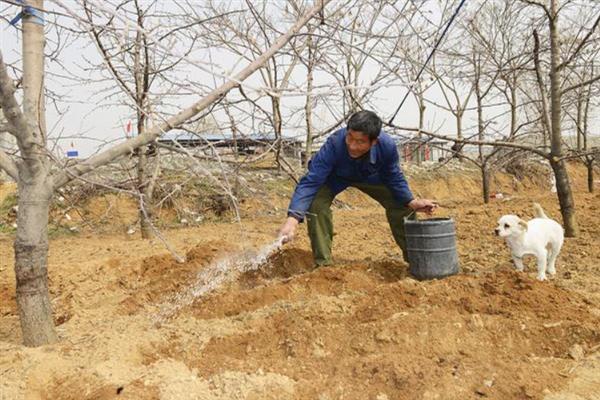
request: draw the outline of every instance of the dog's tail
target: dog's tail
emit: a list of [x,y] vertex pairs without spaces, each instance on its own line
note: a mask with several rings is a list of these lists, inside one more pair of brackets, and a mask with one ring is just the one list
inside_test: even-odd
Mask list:
[[548,218],[541,206],[537,203],[533,203],[533,206],[535,213],[536,218],[543,218],[547,219]]

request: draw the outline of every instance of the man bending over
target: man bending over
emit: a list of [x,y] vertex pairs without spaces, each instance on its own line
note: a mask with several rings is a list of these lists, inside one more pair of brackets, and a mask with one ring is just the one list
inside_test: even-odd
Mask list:
[[331,204],[336,195],[351,186],[360,190],[379,202],[385,209],[388,222],[395,240],[407,261],[404,224],[404,217],[411,215],[414,211],[433,214],[438,204],[431,200],[414,198],[407,182],[400,168],[397,148],[393,139],[381,130],[383,121],[372,111],[359,111],[351,116],[346,127],[332,134],[311,161],[307,173],[299,182],[295,190],[288,209],[288,218],[281,228],[279,234],[286,241],[292,240],[298,224],[306,218],[314,260],[317,265],[331,265],[331,251],[333,231]]

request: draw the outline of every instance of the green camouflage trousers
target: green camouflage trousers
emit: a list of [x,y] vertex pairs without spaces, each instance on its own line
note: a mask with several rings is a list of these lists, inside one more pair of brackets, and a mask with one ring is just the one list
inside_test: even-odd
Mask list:
[[[326,184],[319,189],[310,207],[309,212],[306,217],[314,260],[316,265],[326,265],[331,264],[331,253],[333,234],[333,222],[331,208],[331,204],[335,196]],[[404,259],[407,260],[405,239],[404,218],[408,216],[412,219],[414,216],[411,209],[400,205],[393,197],[392,193],[387,187],[383,185],[360,183],[355,183],[350,185],[365,193],[378,202],[385,208],[387,219],[395,241],[402,251]]]

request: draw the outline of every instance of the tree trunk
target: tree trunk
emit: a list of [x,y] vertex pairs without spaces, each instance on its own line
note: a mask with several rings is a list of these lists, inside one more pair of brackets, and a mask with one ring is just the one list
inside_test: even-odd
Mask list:
[[483,164],[481,168],[482,176],[482,188],[483,200],[485,204],[488,204],[490,199],[490,172],[486,164]]
[[[46,132],[45,109],[44,76],[44,49],[45,45],[44,26],[38,23],[37,17],[26,14],[23,21],[23,111],[29,124],[32,125],[34,135],[39,141],[45,147]],[[39,0],[27,2],[32,6],[43,10],[43,1]]]
[[561,159],[562,155],[561,114],[561,72],[559,68],[560,46],[558,31],[558,7],[557,0],[551,0],[551,7],[550,30],[551,52],[550,73],[551,105],[551,165],[556,177],[557,194],[559,199],[565,232],[566,237],[574,237],[578,234],[578,230],[575,215],[575,207],[567,169],[564,161],[555,161]]
[[[147,99],[149,76],[148,45],[143,39],[142,33],[138,30],[136,34],[134,53],[134,69],[137,125],[137,135],[141,135],[145,133],[146,123],[146,117],[150,110],[147,106]],[[152,190],[147,190],[151,183],[147,181],[148,146],[143,146],[137,149],[138,160],[137,169],[137,189],[141,199],[138,212],[139,214],[141,235],[143,239],[153,239],[154,233],[151,220],[152,216]],[[137,12],[137,23],[140,27],[144,28],[144,17],[142,12],[138,7]]]
[[[592,85],[590,84],[585,95],[584,107],[583,114],[583,126],[582,130],[583,150],[586,151],[590,148],[588,147],[589,123],[589,109],[591,101],[591,97]],[[594,190],[593,184],[594,174],[593,168],[594,164],[595,156],[586,156],[584,159],[586,164],[587,170],[587,176],[588,190],[591,194]],[[592,60],[591,66],[591,70],[594,71],[594,64]]]
[[[481,61],[479,55],[474,55],[473,62],[475,71],[474,80],[474,86],[477,110],[478,139],[482,141],[484,140],[485,128],[483,117],[483,96],[481,92],[480,82],[481,78]],[[482,185],[483,199],[485,204],[489,203],[489,180],[487,168],[487,164],[485,159],[483,145],[479,144],[478,148],[479,158],[479,164],[482,175]]]
[[[26,14],[23,19],[23,116],[28,127],[27,131],[20,132],[18,139],[23,161],[19,164],[18,189],[17,234],[14,243],[16,287],[16,297],[22,331],[23,343],[27,346],[37,346],[57,341],[48,289],[47,261],[48,253],[48,235],[47,230],[49,203],[52,192],[51,181],[48,177],[48,160],[45,153],[39,150],[46,148],[46,133],[44,89],[44,27],[38,17],[32,14]],[[44,9],[43,0],[33,0],[26,2],[37,9]]]
[[239,173],[237,173],[241,165],[239,162],[239,158],[240,148],[238,145],[238,130],[236,121],[233,117],[228,106],[223,108],[229,120],[232,134],[233,144],[233,152],[235,163],[235,169],[233,169],[237,172],[233,174],[234,178],[234,184],[232,189],[233,195],[237,198],[239,194],[240,190],[240,184]]
[[417,165],[421,165],[422,159],[421,154],[422,136],[423,138],[422,132],[424,124],[424,115],[426,107],[424,101],[422,94],[420,94],[418,99],[419,101],[419,129],[417,133],[417,137],[418,143],[416,158]]
[[51,191],[44,186],[45,179],[29,177],[23,178],[24,170],[19,178],[18,186],[19,194],[17,217],[17,231],[14,244],[15,258],[16,296],[22,330],[23,342],[26,346],[36,346],[56,342],[57,338],[52,317],[52,312],[48,288],[47,260],[48,252],[48,234],[47,230],[50,195]]
[[305,156],[303,166],[307,169],[312,155],[313,135],[312,112],[314,105],[313,97],[312,93],[314,76],[313,78],[314,56],[313,43],[310,35],[307,39],[308,54],[307,71],[307,90],[305,106],[305,116],[307,129],[307,133],[305,147]]
[[509,141],[513,139],[514,135],[516,134],[517,120],[517,83],[516,72],[513,72],[513,77],[510,85],[509,86],[511,94],[510,95],[511,99],[510,106],[510,130]]
[[141,201],[140,203],[139,214],[141,235],[143,239],[152,239],[154,236],[154,232],[151,225],[152,211],[152,196],[146,197],[146,187],[149,183],[146,178],[147,160],[146,150],[147,152],[147,146],[144,146],[138,149],[138,164],[137,168],[138,176],[137,175],[138,192],[145,197],[143,197],[143,208]]
[[568,174],[565,161],[556,162],[552,161],[550,162],[556,178],[556,188],[562,216],[563,220],[563,226],[565,230],[565,236],[570,237],[574,237],[578,234],[578,229],[575,216],[575,207]]
[[594,158],[592,157],[590,161],[590,159],[586,160],[587,174],[587,181],[588,191],[591,193],[595,192],[594,191]]
[[280,100],[275,97],[271,97],[272,102],[274,123],[275,145],[275,160],[279,171],[282,171],[281,159],[282,141],[282,122],[280,104]]
[[152,213],[148,204],[145,202],[144,207],[146,212],[144,214],[144,210],[140,209],[140,226],[142,239],[151,239],[155,237],[154,232],[152,228],[151,217],[152,219]]
[[[459,108],[461,107],[458,107],[456,115],[457,137],[460,140],[464,139],[463,138],[462,125],[462,119],[464,111]],[[459,161],[463,163],[464,160],[462,156],[463,151],[462,150],[462,145],[459,146],[459,147],[456,155]]]
[[583,113],[584,103],[583,99],[584,91],[582,90],[578,93],[576,106],[577,110],[576,121],[576,150],[581,151],[583,147],[582,142],[583,133],[582,128]]
[[[157,149],[154,156],[154,160],[155,164],[154,169],[150,176],[146,180],[142,193],[143,193],[144,209],[146,212],[144,223],[141,227],[142,231],[142,237],[145,239],[150,239],[156,237],[156,230],[152,225],[152,221],[154,217],[155,209],[154,192],[160,173],[160,154]],[[148,153],[145,154],[145,167],[147,171],[149,165],[148,160]]]
[[[307,169],[312,155],[313,137],[312,114],[313,104],[312,90],[313,84],[313,75],[312,66],[309,66],[307,77],[307,92],[305,108],[305,115],[307,127],[307,132],[305,148],[305,152],[304,167]],[[311,47],[309,47],[309,61],[311,61]]]
[[[534,55],[534,62],[537,82],[540,93],[541,120],[543,129],[542,130],[543,148],[547,149],[547,136],[551,134],[551,123],[548,113],[548,105],[547,107],[545,84],[542,77],[540,57],[539,56],[539,47],[540,45],[539,36],[536,30],[533,30],[534,42],[534,47],[533,51]],[[554,108],[554,101],[552,105]],[[552,71],[551,76],[552,78]]]

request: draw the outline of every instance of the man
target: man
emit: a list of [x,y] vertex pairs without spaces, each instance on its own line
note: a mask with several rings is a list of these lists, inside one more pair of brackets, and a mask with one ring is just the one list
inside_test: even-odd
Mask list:
[[330,207],[335,196],[350,186],[357,188],[379,202],[386,210],[386,215],[394,238],[407,261],[404,226],[404,217],[410,216],[416,211],[431,214],[438,207],[434,201],[414,198],[399,165],[399,158],[395,142],[389,135],[381,131],[382,123],[379,117],[372,111],[359,111],[351,116],[346,127],[331,135],[309,164],[308,172],[297,185],[288,209],[288,218],[281,228],[279,234],[286,241],[293,240],[297,226],[306,217],[308,221],[308,229],[314,260],[317,265],[331,265],[331,251],[333,232],[332,214]]

